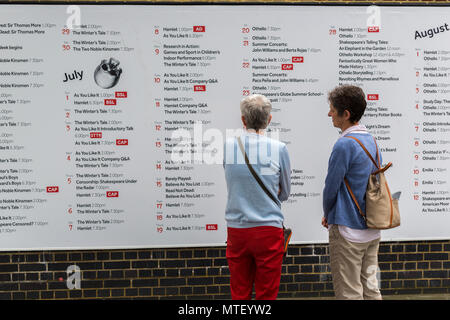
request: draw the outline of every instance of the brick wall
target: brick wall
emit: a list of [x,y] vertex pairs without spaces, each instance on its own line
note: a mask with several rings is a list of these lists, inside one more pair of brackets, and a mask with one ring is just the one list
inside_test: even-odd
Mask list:
[[[183,299],[230,299],[229,272],[225,255],[225,247],[130,250],[43,251],[35,252],[0,252],[0,299],[112,299],[116,298]],[[379,252],[380,281],[383,294],[450,293],[450,241],[420,241],[416,242],[402,242],[382,243]],[[329,264],[328,245],[318,244],[314,245],[292,245],[284,261],[280,289],[278,298],[333,296]],[[80,272],[81,288],[68,289],[66,280],[74,274],[67,271],[68,266],[78,265]],[[167,2],[229,2],[238,3],[242,2],[281,3],[286,1],[259,0],[251,1],[222,0],[218,1],[161,1],[155,0],[148,3]],[[311,1],[295,0],[288,2],[295,3],[305,2],[314,3],[341,3],[349,1]],[[450,3],[450,0],[437,1],[403,1],[399,3]],[[364,3],[397,3],[392,1],[360,1]],[[1,2],[26,2],[22,0],[0,1]],[[69,2],[103,2],[82,0]],[[30,3],[42,1],[29,0]],[[127,1],[131,3],[143,1]]]
[[[107,299],[121,298],[180,299],[230,299],[229,272],[225,255],[225,247],[209,247],[204,248],[125,250],[10,252],[0,253],[0,299],[90,299],[94,298]],[[402,242],[382,243],[379,252],[380,282],[383,295],[408,294],[450,293],[450,260],[450,241]],[[328,244],[316,244],[314,245],[291,245],[283,264],[279,298],[311,297],[334,296],[329,265]],[[81,288],[68,289],[66,281],[72,273],[67,274],[67,268],[72,265],[80,267]]]

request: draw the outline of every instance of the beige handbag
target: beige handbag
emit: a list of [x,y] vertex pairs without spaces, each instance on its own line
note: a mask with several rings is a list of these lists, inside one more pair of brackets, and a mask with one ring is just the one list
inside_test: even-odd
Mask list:
[[345,138],[351,138],[358,142],[372,161],[378,170],[372,173],[369,178],[365,198],[366,196],[366,214],[363,213],[352,191],[346,178],[344,180],[348,190],[360,213],[365,220],[368,228],[373,229],[389,229],[394,228],[400,225],[400,216],[398,204],[398,199],[393,199],[388,186],[384,173],[392,164],[390,161],[383,169],[381,167],[378,149],[375,138],[374,140],[377,151],[377,155],[378,165],[363,144],[356,138],[351,136],[345,136]]

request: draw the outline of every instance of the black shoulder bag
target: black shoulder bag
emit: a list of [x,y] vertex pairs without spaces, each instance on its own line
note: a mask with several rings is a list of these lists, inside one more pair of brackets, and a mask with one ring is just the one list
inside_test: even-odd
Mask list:
[[[238,136],[238,140],[239,146],[241,151],[244,156],[246,164],[255,179],[267,195],[278,205],[278,204],[274,197],[266,187],[257,174],[251,165],[248,158],[241,140]],[[285,228],[284,224],[283,223],[284,241],[284,255],[286,255],[289,242],[292,235],[292,230],[289,228]]]

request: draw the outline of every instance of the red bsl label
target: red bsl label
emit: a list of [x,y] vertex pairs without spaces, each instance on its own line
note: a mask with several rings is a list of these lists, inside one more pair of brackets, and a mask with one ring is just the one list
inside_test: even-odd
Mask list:
[[218,230],[218,225],[216,224],[207,224],[206,226],[206,230],[209,231],[214,230],[212,231]]
[[59,191],[59,187],[57,186],[47,186],[46,189],[47,193],[58,193]]
[[206,29],[205,26],[194,26],[193,28],[193,32],[205,32]]
[[90,132],[90,138],[102,138],[102,132]]
[[117,104],[117,100],[115,99],[104,99],[104,105],[115,105]]
[[127,98],[127,92],[115,92],[115,97],[118,98]]
[[282,64],[282,65],[281,69],[284,70],[293,70],[293,66],[294,68],[293,64]]
[[117,146],[128,145],[128,139],[116,139],[116,144]]
[[202,92],[206,91],[206,86],[204,85],[195,85],[194,88],[194,92]]
[[379,100],[379,95],[377,94],[368,94],[367,99],[368,100],[373,100],[371,101],[375,100]]
[[380,31],[380,28],[377,26],[372,26],[368,27],[368,32],[372,33],[376,33]]
[[304,57],[292,57],[292,62],[295,63],[303,63],[304,61]]
[[106,194],[106,195],[108,198],[112,198],[119,197],[119,192],[117,191],[108,191]]

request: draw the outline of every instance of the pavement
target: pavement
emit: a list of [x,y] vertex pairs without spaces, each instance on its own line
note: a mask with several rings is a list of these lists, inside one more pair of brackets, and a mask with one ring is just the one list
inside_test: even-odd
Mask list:
[[[450,294],[415,294],[413,295],[383,295],[383,300],[450,300]],[[294,298],[297,300],[335,300],[335,298],[333,297],[316,297],[312,298]]]
[[422,294],[418,295],[399,295],[383,296],[384,301],[385,300],[450,300],[450,294]]

